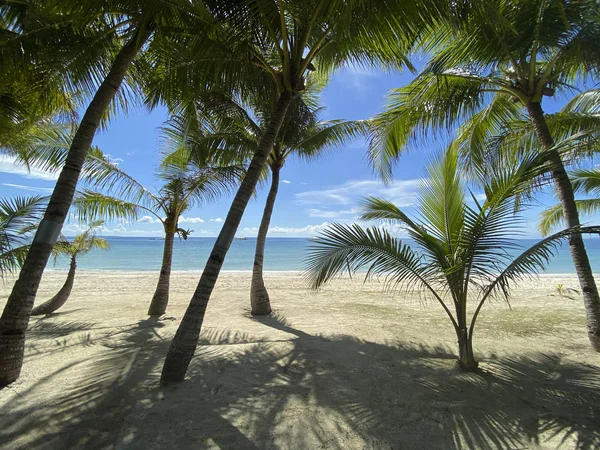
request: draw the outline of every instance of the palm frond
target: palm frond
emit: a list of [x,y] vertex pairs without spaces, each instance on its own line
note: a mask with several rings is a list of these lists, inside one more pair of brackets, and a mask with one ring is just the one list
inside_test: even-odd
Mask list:
[[109,220],[133,220],[137,219],[141,211],[145,211],[159,218],[157,211],[132,202],[128,202],[119,198],[111,196],[95,191],[85,189],[77,192],[72,205],[72,210],[79,221],[86,223],[103,218]]
[[[543,236],[549,235],[552,230],[565,225],[563,208],[561,204],[558,204],[546,209],[540,213],[540,220],[538,225],[538,229]],[[576,200],[576,203],[578,211],[581,216],[589,216],[594,214],[600,212],[600,199],[595,198],[591,199],[586,199]]]
[[286,143],[289,148],[289,152],[295,152],[301,159],[312,159],[322,154],[323,150],[330,148],[341,148],[346,142],[350,140],[368,136],[370,132],[370,122],[362,120],[353,121],[334,120],[330,121],[317,123],[313,129],[309,128],[298,136],[296,139],[301,138],[297,143],[292,142]]
[[385,111],[374,118],[372,122],[374,130],[372,134],[368,151],[370,159],[375,171],[386,180],[390,180],[393,163],[407,147],[430,136],[434,136],[441,131],[450,131],[454,125],[476,114],[484,107],[489,96],[488,91],[493,89],[488,79],[474,78],[469,76],[421,74],[415,80],[404,87],[390,91]]

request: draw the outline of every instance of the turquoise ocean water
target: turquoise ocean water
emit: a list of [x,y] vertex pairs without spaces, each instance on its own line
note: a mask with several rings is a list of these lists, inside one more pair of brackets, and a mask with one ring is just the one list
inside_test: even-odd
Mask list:
[[[162,257],[163,241],[157,238],[135,237],[107,237],[111,247],[109,251],[95,251],[78,259],[78,268],[86,270],[151,271],[160,270]],[[303,269],[303,261],[311,242],[306,238],[268,238],[266,244],[265,271],[299,271]],[[186,241],[175,240],[173,270],[178,271],[201,271],[204,265],[215,240],[214,238],[191,238]],[[224,265],[224,270],[235,271],[251,271],[256,240],[249,237],[247,240],[234,240]],[[575,273],[566,242],[548,266],[546,273]],[[586,236],[585,241],[591,260],[594,272],[600,272],[600,238]],[[64,258],[58,260],[56,264],[50,261],[47,268],[66,269],[68,261]],[[518,242],[525,248],[536,242],[535,240],[522,240]]]

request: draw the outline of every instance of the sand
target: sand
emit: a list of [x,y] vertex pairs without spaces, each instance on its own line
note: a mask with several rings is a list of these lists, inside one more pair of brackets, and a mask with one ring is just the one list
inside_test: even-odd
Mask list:
[[[0,392],[0,449],[409,449],[504,448],[511,449],[600,448],[600,355],[590,350],[585,331],[585,315],[579,294],[559,295],[556,286],[578,288],[573,276],[546,276],[520,284],[511,301],[512,311],[501,301],[484,307],[473,344],[483,372],[479,375],[459,373],[454,367],[456,344],[451,325],[437,304],[424,302],[418,292],[385,294],[379,282],[363,284],[361,280],[339,279],[318,293],[307,290],[299,273],[269,273],[266,277],[276,315],[258,320],[248,315],[250,273],[223,273],[210,303],[199,347],[184,383],[159,389],[158,382],[164,356],[198,279],[198,273],[174,273],[168,315],[155,323],[144,316],[158,275],[148,273],[80,272],[71,299],[57,314],[31,320],[24,368],[20,380]],[[38,298],[40,303],[57,292],[66,274],[53,271],[45,275]],[[0,289],[0,307],[4,306],[10,283]]]

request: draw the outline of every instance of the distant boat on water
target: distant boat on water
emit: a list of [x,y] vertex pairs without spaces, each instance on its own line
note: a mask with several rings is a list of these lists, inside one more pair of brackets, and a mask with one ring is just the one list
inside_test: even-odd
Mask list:
[[247,237],[235,237],[236,240],[247,240]]

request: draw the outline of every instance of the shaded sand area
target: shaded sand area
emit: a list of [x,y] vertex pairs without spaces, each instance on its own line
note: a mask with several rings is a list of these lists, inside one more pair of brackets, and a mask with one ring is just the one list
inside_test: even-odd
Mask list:
[[[31,320],[25,367],[21,379],[0,393],[0,447],[7,449],[329,449],[600,448],[600,355],[590,351],[585,332],[585,319],[581,299],[558,295],[557,284],[577,288],[577,282],[572,276],[546,276],[520,285],[512,299],[512,311],[503,303],[490,304],[483,312],[475,337],[475,351],[485,372],[481,375],[461,374],[454,369],[455,341],[451,325],[437,304],[422,304],[418,293],[385,295],[380,283],[363,284],[360,280],[337,280],[318,294],[306,289],[299,274],[267,274],[275,316],[258,319],[249,316],[248,301],[250,274],[223,273],[209,307],[201,342],[185,383],[161,389],[157,387],[164,355],[198,279],[198,274],[175,273],[168,317],[154,322],[144,316],[156,281],[156,274],[130,273],[80,273],[71,299],[58,314]],[[39,297],[40,303],[55,293],[65,276],[56,272],[45,275]],[[9,286],[1,290],[0,306],[4,307]]]

